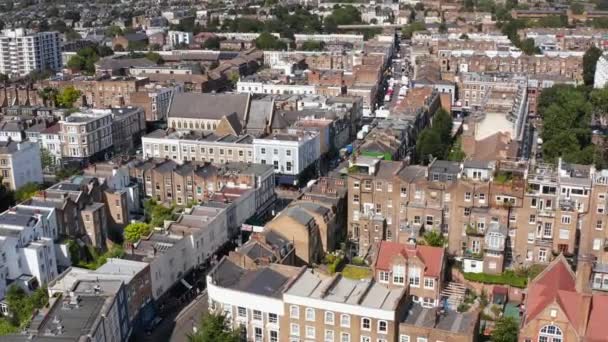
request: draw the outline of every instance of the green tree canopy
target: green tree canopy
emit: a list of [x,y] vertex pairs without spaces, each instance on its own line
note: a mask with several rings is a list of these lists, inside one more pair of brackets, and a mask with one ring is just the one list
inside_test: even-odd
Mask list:
[[323,50],[324,46],[324,44],[323,42],[308,40],[303,43],[301,47],[301,50],[308,51],[319,51]]
[[216,50],[220,48],[220,38],[218,37],[212,37],[205,40],[206,41],[202,44],[202,48],[207,49]]
[[402,33],[405,39],[411,39],[412,36],[414,32],[427,30],[426,29],[426,25],[422,22],[418,21],[416,21],[404,26],[402,29]]
[[151,232],[152,228],[149,224],[141,222],[135,222],[128,225],[124,228],[124,237],[127,241],[131,242],[135,242],[139,240],[143,236],[147,236]]
[[264,50],[285,50],[287,47],[286,43],[281,40],[275,36],[267,32],[259,34],[261,35],[255,40],[255,44],[257,48]]
[[517,342],[518,336],[519,326],[516,320],[512,317],[503,316],[497,321],[493,331],[491,337],[492,342]]
[[57,105],[63,108],[72,108],[75,102],[81,97],[82,93],[73,86],[69,86],[59,91],[56,97]]
[[423,163],[427,163],[433,158],[437,158],[442,159],[445,151],[446,145],[442,141],[439,132],[430,128],[425,128],[419,135],[416,144],[416,153],[418,161]]
[[442,247],[446,244],[446,240],[442,233],[436,230],[429,230],[423,235],[424,241],[425,241],[427,245],[435,247]]
[[216,342],[220,341],[225,342],[240,342],[240,331],[232,329],[228,319],[224,314],[207,313],[202,317],[196,333],[189,335],[187,340],[190,342]]
[[570,7],[571,11],[575,14],[581,14],[584,12],[585,8],[583,4],[579,2],[574,2]]
[[159,65],[164,63],[164,61],[161,55],[155,52],[148,52],[145,54],[145,58]]
[[17,202],[22,202],[33,197],[41,188],[41,185],[37,183],[32,182],[28,182],[15,191],[15,198]]
[[602,51],[598,48],[592,45],[585,53],[583,57],[583,78],[585,85],[594,85],[594,79],[597,61],[602,54]]

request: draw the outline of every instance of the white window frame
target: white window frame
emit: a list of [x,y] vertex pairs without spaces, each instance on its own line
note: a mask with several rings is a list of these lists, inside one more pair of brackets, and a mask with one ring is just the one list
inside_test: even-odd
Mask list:
[[290,318],[294,318],[298,319],[299,317],[299,306],[295,305],[291,305],[290,308]]
[[351,319],[350,315],[346,314],[341,314],[340,317],[340,325],[341,327],[350,328],[351,324]]
[[[377,329],[378,333],[382,333],[384,334],[388,333],[388,322],[384,320],[378,320],[377,323]],[[381,324],[384,323],[385,327],[384,329],[381,329]]]
[[[324,320],[325,324],[332,325],[336,324],[335,323],[335,316],[334,312],[330,311],[325,311],[324,316]],[[331,319],[328,319],[329,318]]]
[[[372,320],[370,318],[366,317],[362,317],[361,320],[361,330],[366,331],[371,331]],[[365,326],[365,322],[368,322],[368,326],[366,329]]]
[[313,308],[306,308],[305,311],[305,317],[306,321],[315,321],[315,309]]

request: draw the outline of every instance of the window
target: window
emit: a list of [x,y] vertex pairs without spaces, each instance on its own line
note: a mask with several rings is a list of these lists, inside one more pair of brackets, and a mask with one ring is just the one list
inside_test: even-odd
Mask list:
[[290,330],[290,334],[293,336],[298,336],[300,335],[299,326],[298,324],[291,324]]
[[534,215],[530,215],[529,218],[529,224],[535,224],[536,222],[536,216]]
[[415,217],[414,215],[414,224],[419,224],[421,223],[421,219],[420,216],[416,215]]
[[429,289],[433,289],[434,287],[434,279],[432,278],[425,278],[424,284],[424,288]]
[[278,155],[278,149],[274,149],[273,152],[274,155]]
[[551,238],[552,236],[552,224],[549,222],[545,222],[543,233],[543,237]]
[[253,320],[260,321],[262,320],[262,315],[261,311],[257,310],[253,310]]
[[380,271],[379,274],[379,281],[383,283],[388,283],[389,279],[389,272],[384,271]]
[[359,189],[360,185],[360,183],[356,181],[353,183],[353,188],[355,189]]
[[279,165],[278,161],[274,160],[276,161],[273,161],[273,165],[275,170],[278,170],[279,169]]
[[594,239],[593,242],[593,250],[598,251],[601,249],[601,245],[602,239]]
[[353,202],[355,203],[359,203],[359,196],[358,194],[354,194],[353,197]]
[[569,230],[567,229],[560,229],[559,232],[559,238],[565,240],[569,239]]
[[271,330],[270,333],[269,342],[278,342],[278,332],[273,330]]
[[393,190],[393,184],[391,183],[387,183],[387,192],[392,192]]
[[238,307],[238,308],[237,312],[238,310],[237,316],[240,317],[246,318],[247,317],[247,313],[246,308],[242,307]]
[[601,220],[597,220],[596,223],[595,229],[598,230],[602,230],[603,226],[603,221]]
[[291,305],[290,308],[290,317],[293,318],[299,318],[299,307],[295,305]]
[[254,330],[254,341],[257,342],[261,342],[263,341],[263,337],[262,328],[258,327],[255,327]]
[[597,209],[597,213],[599,214],[603,214],[605,210],[604,211],[604,207],[598,206]]
[[433,226],[434,220],[433,216],[429,215],[427,215],[426,218],[426,225],[429,226]]
[[315,337],[315,328],[311,326],[306,326],[305,336],[306,338],[310,338],[314,339]]
[[269,313],[268,316],[268,323],[275,324],[279,323],[278,322],[278,318],[277,314],[273,313]]
[[422,337],[418,337],[417,340],[417,342],[428,342],[427,338]]
[[312,308],[306,308],[306,312],[305,310],[306,315],[306,317],[305,315],[307,321],[314,321],[315,319],[315,310]]
[[405,282],[405,266],[403,265],[394,265],[393,268],[393,283],[396,284],[404,284]]
[[286,151],[286,156],[291,156],[291,150],[286,150],[285,153]]
[[343,327],[349,328],[350,326],[350,316],[347,314],[341,314],[340,319],[340,326]]
[[479,200],[480,202],[484,202],[486,198],[485,199],[485,195],[484,193],[480,193],[479,196]]
[[464,199],[466,201],[471,201],[471,192],[465,192]]
[[541,262],[546,262],[547,260],[547,250],[545,249],[540,249],[539,252],[538,257],[538,261]]
[[378,323],[378,332],[381,333],[387,333],[388,331],[388,327],[387,322],[383,320],[379,320]]
[[324,341],[327,342],[333,342],[334,340],[334,331],[332,330],[325,330]]
[[472,209],[467,207],[465,208],[464,209],[464,216],[470,216],[471,210]]
[[348,333],[342,332],[341,334],[341,338],[340,342],[350,342],[350,334]]
[[326,311],[324,321],[325,319],[325,324],[335,325],[334,324],[334,313],[330,311]]
[[421,269],[418,267],[413,266],[409,268],[409,282],[410,286],[415,287],[419,287],[420,285],[420,279]]
[[571,217],[567,215],[562,215],[561,218],[561,223],[564,224],[570,224],[571,222]]
[[401,334],[399,338],[399,342],[410,342],[410,338],[409,335],[405,335]]
[[361,336],[361,340],[359,341],[364,342],[371,342],[371,338],[367,336]]
[[261,148],[261,154],[265,154],[266,153],[266,149],[265,148]]
[[559,327],[552,325],[548,325],[541,328],[538,341],[541,342],[563,342],[563,335],[561,330]]
[[371,329],[371,319],[364,317],[361,321],[361,329],[363,330],[370,331]]

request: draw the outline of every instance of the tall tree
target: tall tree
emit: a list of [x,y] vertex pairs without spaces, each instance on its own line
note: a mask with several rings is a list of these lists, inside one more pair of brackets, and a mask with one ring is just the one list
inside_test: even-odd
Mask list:
[[596,68],[597,61],[602,54],[602,51],[598,48],[592,45],[585,53],[583,57],[583,79],[585,85],[594,85],[594,79]]
[[63,108],[72,108],[75,102],[81,97],[82,93],[73,86],[68,86],[60,91],[57,96],[57,105]]
[[236,342],[240,341],[240,331],[232,329],[226,316],[222,314],[209,313],[203,316],[196,332],[188,336],[188,342],[216,342],[220,341],[225,342]]
[[497,321],[494,329],[492,332],[491,338],[492,342],[517,342],[519,326],[515,319],[511,317],[502,317]]

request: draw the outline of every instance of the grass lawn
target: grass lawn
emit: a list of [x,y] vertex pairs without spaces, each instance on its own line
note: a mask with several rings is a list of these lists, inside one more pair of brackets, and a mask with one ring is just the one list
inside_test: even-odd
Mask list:
[[371,278],[372,274],[370,269],[369,268],[352,265],[346,265],[342,271],[342,275],[347,278],[353,279],[357,280],[367,278]]

